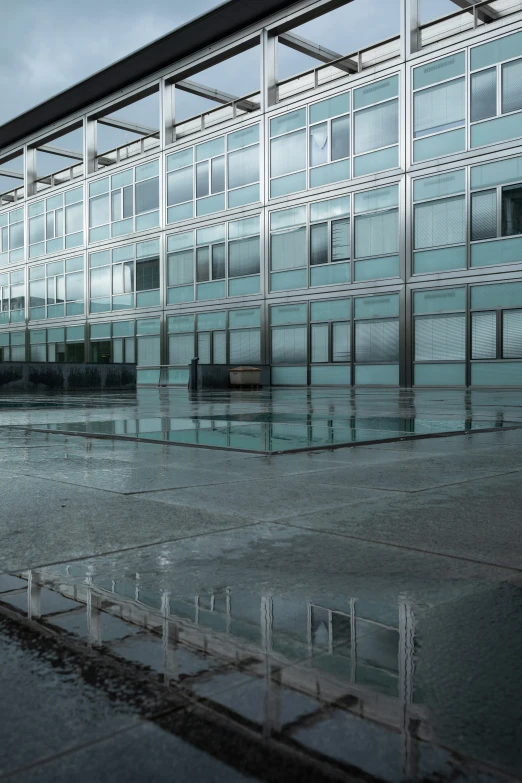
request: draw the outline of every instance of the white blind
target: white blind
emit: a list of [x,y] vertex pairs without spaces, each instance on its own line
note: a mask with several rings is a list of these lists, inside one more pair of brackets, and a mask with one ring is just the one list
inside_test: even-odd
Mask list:
[[415,361],[446,361],[465,360],[465,315],[452,315],[436,317],[424,317],[415,319]]

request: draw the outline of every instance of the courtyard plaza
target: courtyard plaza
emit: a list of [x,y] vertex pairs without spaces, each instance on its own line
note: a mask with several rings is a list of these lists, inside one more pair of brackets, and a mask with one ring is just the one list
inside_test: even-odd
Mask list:
[[229,781],[475,781],[489,783],[522,780],[522,539],[519,533],[522,497],[522,399],[518,391],[271,389],[257,391],[140,389],[136,392],[49,394],[4,392],[0,397],[0,477],[3,483],[0,528],[0,690],[6,719],[0,723],[0,779],[12,781],[165,781],[176,780]]

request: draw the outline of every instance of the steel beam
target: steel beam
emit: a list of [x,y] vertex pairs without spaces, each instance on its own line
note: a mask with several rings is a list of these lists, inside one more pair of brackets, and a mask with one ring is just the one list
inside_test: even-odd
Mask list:
[[354,60],[347,58],[342,60],[342,55],[335,52],[295,34],[291,32],[279,34],[278,40],[286,46],[294,50],[310,56],[324,63],[329,63],[334,60],[341,60],[332,64],[333,66],[348,73],[354,73],[358,71],[358,65]]
[[8,177],[10,178],[24,180],[24,175],[13,171],[0,168],[0,176]]
[[[476,9],[477,17],[485,23],[488,23],[499,18],[498,13],[493,9],[487,6],[483,6]],[[460,8],[466,10],[466,9],[473,13],[473,7],[475,4],[474,0],[450,0]]]
[[132,132],[139,135],[145,136],[156,135],[159,139],[159,131],[158,129],[131,122],[129,122],[115,118],[109,117],[102,117],[97,119],[97,122],[104,125]]
[[175,87],[198,96],[212,100],[218,103],[225,104],[236,102],[237,107],[246,111],[254,111],[260,108],[259,104],[249,100],[241,100],[236,96],[228,94],[214,88],[209,87],[187,79],[175,83]]
[[81,153],[71,151],[61,148],[50,145],[45,145],[36,148],[37,150],[50,154],[68,158],[84,162],[83,161],[83,154]]

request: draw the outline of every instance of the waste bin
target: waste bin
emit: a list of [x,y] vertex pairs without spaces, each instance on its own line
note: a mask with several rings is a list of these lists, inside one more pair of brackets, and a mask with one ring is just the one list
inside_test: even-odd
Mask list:
[[261,368],[246,366],[241,366],[229,370],[230,380],[230,385],[237,388],[254,387],[261,387]]

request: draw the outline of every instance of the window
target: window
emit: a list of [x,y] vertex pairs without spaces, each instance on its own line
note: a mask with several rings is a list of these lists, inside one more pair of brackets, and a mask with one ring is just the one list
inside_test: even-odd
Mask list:
[[414,362],[414,383],[419,386],[466,385],[466,287],[457,288],[436,288],[413,292]]
[[471,194],[471,241],[488,239],[497,236],[497,194],[496,190],[491,190]]
[[94,323],[90,325],[90,337],[91,359],[92,363],[114,363],[119,364],[123,363],[132,364],[136,363],[135,336],[135,321],[119,321],[104,323]]
[[161,318],[149,318],[136,320],[137,348],[137,364],[142,367],[155,366],[161,365],[160,319]]
[[[356,364],[397,363],[399,358],[399,298],[396,293],[384,296],[365,297],[355,298],[355,360]],[[355,376],[361,380],[365,376],[360,374]]]
[[30,204],[28,208],[29,222],[29,257],[31,258],[76,247],[83,244],[83,188],[79,187],[61,194]]
[[16,332],[8,332],[0,333],[0,361],[5,362],[23,362],[26,360],[25,335],[25,331],[18,331]]
[[45,331],[47,334],[47,362],[85,362],[85,340],[84,325],[81,326],[50,328],[46,330],[38,330],[30,331],[31,357],[33,354],[33,346],[37,346],[34,351],[42,356],[41,362],[46,360],[43,357],[43,344],[41,337]]
[[29,268],[29,319],[33,320],[78,315],[84,315],[84,261],[82,256]]
[[24,260],[24,212],[23,207],[0,215],[0,267],[4,267],[10,263],[15,263]]
[[114,248],[109,250],[89,254],[90,282],[90,313],[139,307],[160,305],[160,273],[159,240],[155,239]]
[[167,156],[167,222],[171,223],[232,208],[259,201],[260,160],[259,125],[254,125]]
[[255,365],[261,362],[260,308],[250,309],[243,308],[229,311],[228,315],[229,337],[229,363],[237,365]]
[[23,269],[7,273],[7,272],[0,274],[0,292],[1,302],[0,323],[13,323],[25,321],[25,273]]
[[414,255],[413,262],[414,273],[429,273],[449,269],[466,268],[466,216],[465,193],[465,170],[458,170],[415,180],[413,190],[414,205],[413,238]]
[[349,299],[338,299],[334,300],[321,300],[310,304],[310,339],[311,363],[349,363],[351,354],[350,341],[351,330],[350,325],[350,319],[351,315]]
[[197,324],[197,354],[201,364],[227,364],[227,315],[226,311],[219,311],[217,312],[199,313],[196,318]]
[[355,156],[353,176],[358,176],[399,166],[398,148],[399,128],[399,110],[398,97],[399,83],[397,75],[354,90],[354,152]]
[[413,69],[413,156],[415,162],[453,153],[465,149],[466,140],[465,135],[466,102],[465,97],[465,52],[460,52],[434,61]]
[[306,188],[306,109],[302,108],[274,118],[270,122],[270,157],[271,197],[281,196],[291,192],[295,192]]
[[202,313],[197,315],[197,329],[195,328],[194,315],[179,315],[168,318],[169,344],[169,365],[186,367],[196,354],[202,364],[259,364],[261,360],[260,319],[260,308],[242,308],[236,310]]
[[290,365],[307,364],[308,357],[307,346],[307,305],[303,304],[296,305],[271,306],[272,344],[272,365]]
[[[350,93],[347,92],[333,98],[309,106],[309,164],[311,168],[310,175],[310,187],[318,186],[350,177],[350,165],[349,161],[350,151]],[[328,165],[344,159],[346,166],[334,166]]]
[[475,286],[471,286],[471,325],[472,359],[477,360],[522,359],[522,284],[517,281],[514,282]]
[[465,315],[438,315],[433,317],[427,316],[415,319],[415,361],[465,361]]
[[195,346],[195,332],[194,315],[190,314],[168,318],[169,348],[169,365],[186,367],[196,355]]
[[153,161],[93,182],[89,185],[89,241],[93,242],[159,226],[159,161]]
[[522,185],[514,185],[502,188],[502,203],[501,207],[502,221],[501,230],[502,236],[510,236],[522,233]]
[[398,186],[392,186],[356,194],[355,199],[355,280],[359,280],[397,276],[399,271],[398,207]]
[[307,283],[307,232],[306,228],[307,214],[306,207],[297,207],[291,209],[278,211],[271,214],[270,221],[271,228],[270,251],[271,290],[306,287]]
[[473,192],[471,198],[471,241],[479,241],[495,238],[500,236],[505,237],[516,236],[522,234],[522,184],[514,184],[512,185],[499,186],[486,190]]

